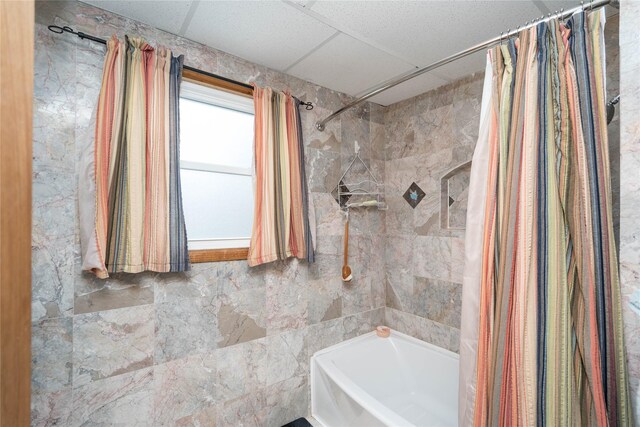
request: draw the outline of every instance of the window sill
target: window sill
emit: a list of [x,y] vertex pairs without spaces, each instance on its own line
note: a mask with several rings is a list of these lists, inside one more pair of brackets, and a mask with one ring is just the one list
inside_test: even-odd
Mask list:
[[214,249],[194,250],[190,250],[189,253],[190,262],[194,264],[198,263],[215,262],[228,261],[247,260],[249,248],[229,248],[225,249]]

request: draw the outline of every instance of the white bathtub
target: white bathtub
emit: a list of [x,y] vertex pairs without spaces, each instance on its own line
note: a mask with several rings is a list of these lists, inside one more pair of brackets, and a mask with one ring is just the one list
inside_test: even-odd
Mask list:
[[311,359],[311,394],[312,416],[325,427],[428,426],[457,426],[458,355],[393,330],[389,338],[380,338],[373,332],[351,339],[315,353]]

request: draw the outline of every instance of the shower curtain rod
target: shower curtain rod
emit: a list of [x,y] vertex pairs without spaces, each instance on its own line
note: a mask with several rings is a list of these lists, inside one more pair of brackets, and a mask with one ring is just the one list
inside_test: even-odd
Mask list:
[[[414,78],[427,72],[469,55],[498,44],[505,40],[517,35],[521,30],[529,28],[544,20],[544,15],[542,18],[528,22],[524,26],[514,30],[509,30],[505,33],[455,54],[422,68],[417,69],[409,74],[378,86],[332,113],[324,119],[316,123],[316,128],[320,131],[324,131],[326,124],[347,110],[382,92],[406,81]],[[548,14],[546,18],[556,17],[560,19],[564,19],[581,10],[592,10],[610,4],[618,9],[620,0],[599,0],[589,2],[589,4],[584,4],[568,10]]]
[[[78,31],[78,33],[68,26],[61,27],[56,25],[49,25],[47,29],[57,34],[62,34],[66,32],[72,34],[76,35],[81,39],[86,39],[105,45],[107,44],[107,40]],[[187,65],[183,65],[183,69],[214,78],[249,89],[253,90],[253,86],[245,83],[212,73],[195,68]],[[304,106],[306,110],[312,110],[314,107],[312,102],[305,102],[300,100],[300,105]]]

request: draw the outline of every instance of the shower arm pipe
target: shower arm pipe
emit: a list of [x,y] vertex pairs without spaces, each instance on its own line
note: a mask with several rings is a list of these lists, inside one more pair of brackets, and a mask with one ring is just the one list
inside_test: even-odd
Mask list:
[[[77,32],[68,26],[49,25],[48,28],[51,32],[58,34],[69,33],[75,35],[81,39],[87,39],[107,46],[107,40],[78,31]],[[252,85],[215,74],[192,67],[183,64],[183,69],[191,71],[195,73],[210,77],[252,90],[255,88]],[[314,107],[312,102],[306,102],[299,100],[301,105],[305,107],[306,110],[312,110]]]
[[[520,31],[532,27],[545,19],[545,17],[532,23],[493,38],[462,51],[422,68],[420,68],[406,75],[400,77],[389,82],[383,83],[360,97],[342,107],[322,120],[316,123],[316,128],[320,131],[324,131],[326,124],[347,110],[356,106],[368,99],[378,94],[409,80],[435,69],[464,57],[490,47],[494,46],[519,34]],[[569,17],[575,13],[582,10],[592,10],[610,4],[615,7],[619,7],[619,0],[599,0],[557,13],[549,14],[546,19],[553,18],[564,19]]]

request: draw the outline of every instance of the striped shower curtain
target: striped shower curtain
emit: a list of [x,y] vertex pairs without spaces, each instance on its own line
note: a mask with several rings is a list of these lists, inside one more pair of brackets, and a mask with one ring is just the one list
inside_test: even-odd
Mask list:
[[274,91],[270,88],[262,88],[254,86],[255,126],[254,158],[255,164],[255,200],[253,228],[248,257],[249,266],[253,266],[294,257],[314,262],[314,251],[312,231],[313,213],[310,203],[305,170],[304,150],[299,109],[300,101],[288,94]]
[[81,193],[94,195],[94,206],[88,206],[90,197],[80,195],[81,225],[83,241],[83,269],[92,271],[102,279],[115,272],[137,273],[147,270],[159,272],[183,271],[189,268],[186,232],[182,203],[179,170],[179,91],[182,69],[182,56],[174,57],[170,50],[153,48],[140,38],[129,38],[120,42],[115,36],[108,41],[97,111],[93,158],[82,171],[94,179],[84,181],[90,189]]
[[474,158],[470,194],[480,195],[469,203],[463,300],[463,324],[461,340],[460,425],[570,426],[575,425],[632,425],[622,326],[620,289],[611,210],[611,191],[605,106],[604,11],[578,12],[565,24],[553,19],[521,32],[518,39],[489,50],[480,135]]

